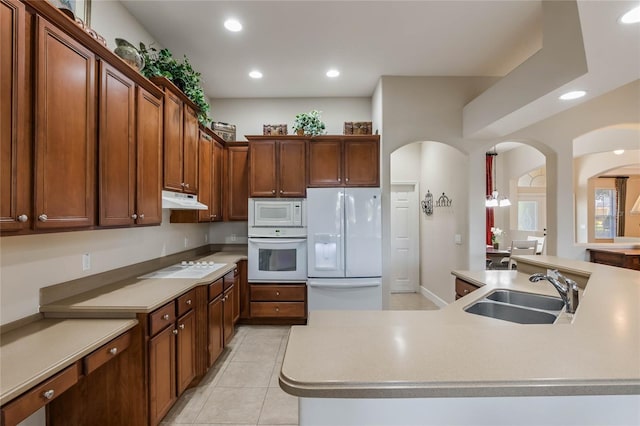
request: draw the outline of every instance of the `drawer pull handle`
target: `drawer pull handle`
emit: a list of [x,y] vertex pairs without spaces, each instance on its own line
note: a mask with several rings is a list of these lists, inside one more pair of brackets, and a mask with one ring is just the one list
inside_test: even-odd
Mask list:
[[468,289],[464,289],[463,291],[465,294],[470,292],[469,291]]
[[185,326],[184,324],[180,324],[179,327],[181,330],[184,330]]
[[50,400],[53,398],[55,391],[52,389],[45,391],[42,395],[45,399]]
[[131,216],[133,220],[136,220],[138,217],[138,215],[134,213],[135,214],[131,214],[133,215]]
[[140,220],[144,219],[144,213],[142,213],[139,215],[139,219],[142,219]]
[[163,320],[169,320],[169,314],[164,314],[162,317]]
[[275,310],[277,312],[279,312],[280,308],[279,310],[279,307],[276,307]]
[[171,332],[175,335],[179,334],[178,333],[178,330],[176,329],[175,329]]
[[117,347],[113,347],[115,348],[111,348],[109,351],[110,354],[115,356],[116,355],[118,351]]
[[189,299],[185,302],[187,305],[191,305],[192,304],[192,300],[190,299]]
[[280,296],[280,292],[278,291],[276,291],[276,296]]

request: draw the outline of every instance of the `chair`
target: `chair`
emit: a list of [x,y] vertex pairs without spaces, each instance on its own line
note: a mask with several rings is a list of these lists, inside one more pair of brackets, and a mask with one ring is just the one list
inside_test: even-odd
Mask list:
[[536,253],[538,242],[537,240],[513,240],[511,244],[510,255],[508,258],[504,258],[501,260],[501,264],[506,265],[509,270],[517,268],[517,262],[510,256],[517,255],[531,255]]
[[541,255],[544,249],[546,238],[545,236],[540,237],[534,236],[527,236],[527,240],[532,241],[537,241],[536,253],[534,254]]

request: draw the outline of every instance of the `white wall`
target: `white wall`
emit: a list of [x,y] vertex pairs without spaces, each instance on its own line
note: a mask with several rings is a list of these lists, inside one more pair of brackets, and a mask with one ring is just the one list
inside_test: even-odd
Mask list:
[[[128,41],[137,47],[140,41],[148,46],[156,41],[153,37],[128,11],[119,1],[93,0],[91,4],[91,26],[96,32],[104,37],[107,42],[108,47],[112,50],[116,48],[115,38],[122,38]],[[161,46],[153,44],[157,48]]]
[[210,115],[214,120],[236,125],[236,140],[245,140],[244,135],[263,135],[263,124],[287,124],[289,134],[293,134],[293,125],[296,114],[314,109],[321,111],[321,118],[326,126],[327,134],[343,134],[344,121],[371,121],[372,107],[371,98],[261,98],[239,99],[226,99],[214,98],[210,99],[211,110]]

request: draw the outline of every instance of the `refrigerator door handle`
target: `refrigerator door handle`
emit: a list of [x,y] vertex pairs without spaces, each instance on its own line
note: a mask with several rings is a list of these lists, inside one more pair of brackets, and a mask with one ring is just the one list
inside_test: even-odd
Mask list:
[[325,288],[338,289],[363,288],[372,287],[376,287],[380,286],[380,283],[363,283],[341,284],[326,283],[318,282],[308,282],[309,287]]

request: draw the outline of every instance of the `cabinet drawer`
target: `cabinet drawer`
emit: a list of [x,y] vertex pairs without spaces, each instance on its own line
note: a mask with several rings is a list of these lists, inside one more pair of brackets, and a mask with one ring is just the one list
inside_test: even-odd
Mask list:
[[283,286],[261,285],[251,285],[251,301],[305,301],[305,286]]
[[252,317],[271,317],[304,318],[306,315],[304,302],[251,302],[250,307]]
[[131,332],[127,332],[122,335],[112,340],[84,358],[84,369],[86,376],[104,364],[109,361],[129,347],[131,340]]
[[21,396],[2,408],[2,424],[7,426],[11,425],[15,425],[29,416],[47,404],[77,383],[79,376],[79,368],[80,364],[77,362],[44,382],[36,386]]
[[171,302],[166,305],[158,309],[150,314],[150,336],[153,336],[162,330],[167,326],[175,321],[176,317],[175,312],[175,302]]
[[479,287],[465,281],[459,280],[461,279],[456,279],[455,282],[455,286],[456,294],[462,297],[478,289]]
[[209,285],[208,293],[209,301],[213,300],[221,294],[222,294],[223,290],[223,279],[221,278]]
[[613,266],[623,266],[624,262],[624,255],[616,253],[596,252],[592,252],[591,259],[593,263],[598,263]]
[[196,290],[194,289],[179,297],[177,300],[178,317],[181,316],[190,310],[195,306],[195,300]]

